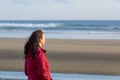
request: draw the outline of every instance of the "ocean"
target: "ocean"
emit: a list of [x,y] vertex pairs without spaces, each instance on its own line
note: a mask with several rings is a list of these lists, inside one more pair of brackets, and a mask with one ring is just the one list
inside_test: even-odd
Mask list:
[[[53,79],[54,80],[120,80],[120,76],[110,75],[96,75],[82,74],[66,74],[56,73],[52,73],[51,75]],[[0,80],[27,80],[27,77],[23,74],[25,73],[21,72],[13,71],[15,72],[11,71],[0,71]]]
[[[120,39],[120,21],[94,21],[90,21],[72,20],[53,20],[55,21],[49,20],[1,20],[0,23],[0,37],[3,38],[28,38],[33,31],[36,30],[40,29],[44,31],[46,38],[64,39]],[[53,80],[120,80],[120,76],[114,75],[99,75],[81,74],[68,74],[56,73],[52,73]],[[0,80],[26,80],[27,78],[24,74],[23,72],[0,71]]]
[[36,30],[40,29],[43,30],[46,36],[46,38],[50,38],[65,39],[120,39],[120,21],[109,20],[107,21],[99,20],[101,21],[95,20],[84,20],[86,21],[78,20],[0,20],[0,37],[21,38],[28,38],[33,31]]

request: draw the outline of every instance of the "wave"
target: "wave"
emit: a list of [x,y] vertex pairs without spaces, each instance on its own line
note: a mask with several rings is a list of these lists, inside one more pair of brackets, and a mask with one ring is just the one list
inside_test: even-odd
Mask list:
[[52,23],[43,24],[39,24],[27,23],[0,23],[0,27],[30,27],[28,28],[33,27],[44,27],[42,28],[46,27],[44,28],[51,27],[56,27],[60,24]]
[[19,23],[15,22],[3,22],[1,23],[0,24],[0,31],[11,31],[9,30],[14,31],[27,31],[25,30],[30,31],[32,31],[38,29],[48,30],[55,31],[62,31],[60,32],[69,31],[112,31],[110,32],[114,31],[112,32],[116,31],[116,32],[120,31],[120,26],[118,25],[109,25],[99,24],[101,25],[95,24],[88,24],[74,23],[69,23],[65,22],[67,23],[55,22],[51,22],[45,23],[47,22],[42,22],[38,23],[40,22],[34,23],[36,22],[30,22],[32,23],[28,22],[27,23],[25,22],[17,22]]
[[111,25],[97,25],[91,24],[93,25],[89,24],[74,24],[70,23],[72,24],[68,23],[54,23],[50,22],[52,23],[40,23],[42,24],[36,23],[38,24],[32,23],[0,23],[0,27],[5,26],[15,26],[13,27],[17,26],[16,27],[22,26],[20,27],[50,27],[63,26],[68,26],[73,27],[71,26],[78,27],[78,26],[85,27],[109,27]]

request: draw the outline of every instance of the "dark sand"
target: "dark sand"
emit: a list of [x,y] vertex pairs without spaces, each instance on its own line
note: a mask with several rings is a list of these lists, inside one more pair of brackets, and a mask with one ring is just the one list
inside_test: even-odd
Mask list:
[[[45,48],[47,49],[47,53],[46,54],[49,60],[51,68],[51,72],[57,72],[74,73],[81,73],[104,74],[119,74],[120,76],[120,41],[118,40],[81,40],[57,39],[47,39]],[[23,71],[24,69],[24,62],[23,55],[24,45],[26,41],[26,39],[16,38],[0,38],[0,70],[6,70]]]

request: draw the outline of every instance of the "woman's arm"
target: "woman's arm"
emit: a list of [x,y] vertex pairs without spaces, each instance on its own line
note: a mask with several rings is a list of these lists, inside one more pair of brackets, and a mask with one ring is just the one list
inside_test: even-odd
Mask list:
[[25,64],[24,69],[25,75],[28,75],[27,70],[27,61],[25,59],[25,63],[24,66]]
[[37,54],[38,54],[37,57],[37,68],[38,68],[37,72],[42,79],[43,80],[51,80],[50,75],[47,68],[46,69],[46,65],[49,65],[45,63],[45,58],[43,54],[45,54],[41,52],[43,51],[38,51]]

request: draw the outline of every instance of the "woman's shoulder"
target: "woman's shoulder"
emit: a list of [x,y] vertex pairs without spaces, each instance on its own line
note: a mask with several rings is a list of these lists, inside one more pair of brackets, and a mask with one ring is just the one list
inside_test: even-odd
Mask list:
[[39,47],[36,51],[35,57],[39,57],[44,55],[46,51],[44,49],[40,48]]
[[37,49],[37,53],[38,52],[46,53],[46,50],[40,47]]
[[41,49],[39,48],[36,50],[35,57],[36,58],[42,55]]
[[40,46],[38,49],[37,47],[37,51],[41,51],[41,50]]
[[36,54],[40,54],[41,53],[41,49],[39,47],[38,49],[37,47]]
[[37,47],[36,54],[39,55],[41,54],[44,53],[42,48],[39,47],[38,49]]

